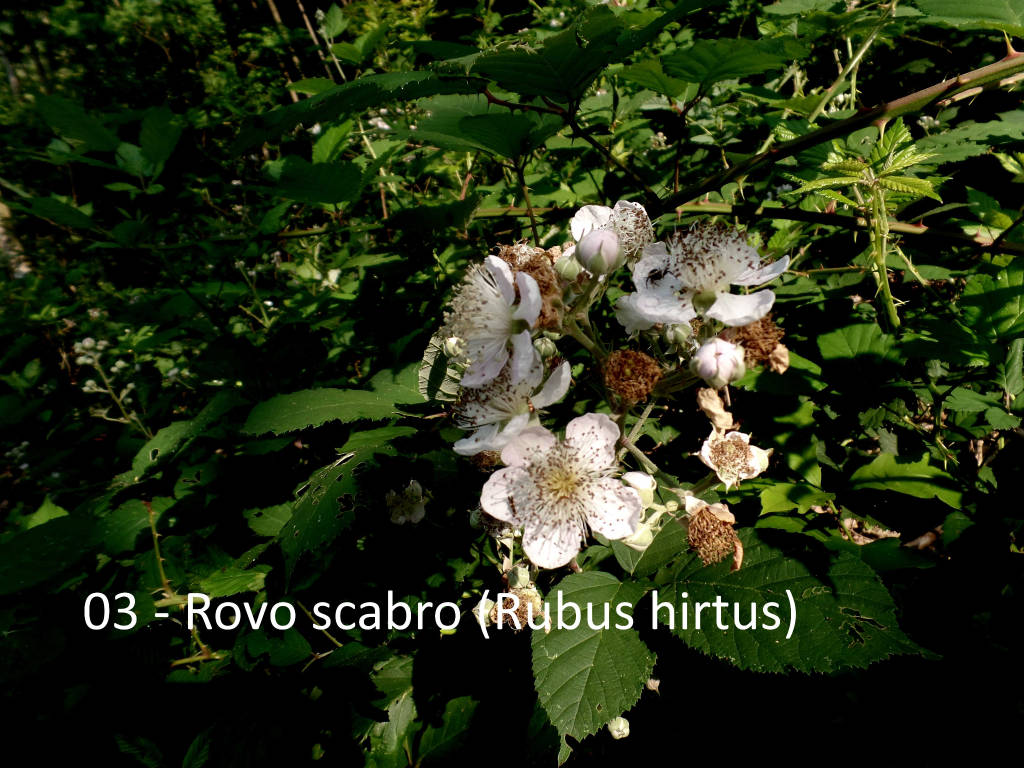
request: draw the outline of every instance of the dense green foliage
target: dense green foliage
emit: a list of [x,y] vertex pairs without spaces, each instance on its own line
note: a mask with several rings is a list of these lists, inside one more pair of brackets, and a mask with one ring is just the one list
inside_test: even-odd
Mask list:
[[[853,3],[831,0],[637,0],[536,4],[418,0],[285,3],[224,0],[17,0],[0,15],[0,114],[5,150],[0,156],[0,628],[6,725],[32,748],[91,755],[111,765],[432,765],[474,754],[494,764],[584,764],[587,757],[635,755],[679,734],[708,748],[727,732],[841,743],[828,729],[868,723],[913,739],[952,720],[993,731],[1024,716],[1024,698],[1008,684],[967,705],[950,692],[978,678],[1011,678],[1022,624],[1024,517],[1015,484],[1024,462],[1024,111],[1022,107],[1024,9],[1007,0]],[[628,342],[612,307],[635,288],[627,268],[587,285],[581,315],[549,336],[573,370],[571,393],[543,417],[556,433],[585,412],[610,413],[632,442],[622,464],[658,477],[658,504],[675,511],[687,489],[733,510],[744,567],[704,563],[674,520],[663,523],[644,552],[595,535],[569,567],[529,571],[530,584],[546,601],[635,605],[633,629],[479,630],[473,606],[507,587],[522,549],[491,536],[478,520],[481,490],[494,468],[452,452],[463,432],[450,419],[460,371],[435,336],[467,270],[500,245],[564,246],[577,208],[625,200],[644,204],[660,240],[699,221],[742,227],[766,261],[790,257],[772,308],[790,357],[784,374],[754,364],[728,388],[730,411],[772,456],[768,470],[727,489],[695,457],[710,430],[677,354],[654,333]],[[794,591],[800,616],[791,641],[773,632],[657,627],[648,596],[670,601],[779,600]],[[313,628],[316,602],[387,603],[389,591],[411,606],[454,601],[464,614],[457,631]],[[608,396],[600,340],[657,351],[669,374],[646,408]],[[251,606],[289,602],[299,617],[293,628],[185,629],[182,603],[190,591]],[[82,606],[95,593],[133,595],[137,623],[127,630],[88,630]],[[625,713],[632,735],[615,742],[605,725]],[[423,520],[400,514],[400,499],[424,502]]]

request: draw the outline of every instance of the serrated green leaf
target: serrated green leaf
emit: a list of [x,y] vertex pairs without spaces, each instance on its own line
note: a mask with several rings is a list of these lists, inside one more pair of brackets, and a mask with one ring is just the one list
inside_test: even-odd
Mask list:
[[617,540],[609,541],[615,556],[620,565],[629,573],[638,577],[649,576],[690,547],[683,527],[669,518],[663,525],[647,548],[640,553]]
[[232,567],[218,571],[200,580],[200,591],[212,598],[229,596],[245,592],[257,592],[263,589],[265,578],[271,569],[270,565],[257,565],[247,569]]
[[874,323],[851,325],[820,336],[817,341],[823,360],[853,359],[871,356],[884,360],[895,358],[894,346],[895,338],[885,333]]
[[975,273],[969,277],[959,303],[963,311],[964,322],[980,337],[991,340],[1010,341],[1024,334],[1024,260],[1017,259],[995,275]]
[[795,509],[800,513],[806,513],[813,506],[820,506],[835,498],[835,495],[805,484],[776,483],[762,491],[760,496],[761,502],[761,514],[767,514],[781,512]]
[[247,510],[244,515],[251,530],[262,536],[276,537],[292,515],[292,504],[282,504],[264,508]]
[[459,384],[460,378],[459,372],[448,365],[448,359],[443,350],[444,339],[439,335],[434,335],[430,340],[423,356],[418,375],[418,387],[420,395],[427,401],[448,402],[453,402],[458,399],[460,388]]
[[[768,534],[747,529],[739,533],[745,550],[742,569],[731,572],[730,560],[706,567],[697,555],[689,555],[675,574],[669,594],[660,589],[658,602],[670,601],[674,606],[674,633],[691,646],[707,654],[725,659],[742,668],[766,672],[781,672],[791,669],[807,672],[832,672],[846,668],[860,668],[894,655],[920,653],[920,649],[898,628],[893,601],[875,573],[857,556],[843,552],[828,563],[819,557],[793,557],[766,542],[771,541],[792,541],[793,537],[782,533],[768,539]],[[724,631],[717,626],[716,610],[704,610],[699,628],[696,621],[697,603],[713,604],[718,597],[729,605],[723,612]],[[792,636],[786,639],[791,617],[789,594],[797,607]],[[751,622],[752,605],[757,628],[737,630],[736,613],[744,627]],[[668,611],[666,607],[656,613],[660,623],[668,623]],[[682,628],[682,605],[687,606],[687,628]],[[766,607],[779,619],[775,620],[765,612]]]
[[741,39],[720,39],[716,40],[700,40],[688,49],[677,51],[662,59],[664,70],[671,76],[690,82],[698,83],[705,88],[715,83],[761,73],[785,66],[790,58],[772,51],[760,41]]
[[444,759],[460,748],[470,727],[478,703],[471,697],[465,696],[451,700],[446,704],[440,727],[427,726],[422,735],[417,750],[419,761],[429,764],[431,761]]
[[972,29],[982,28],[999,30],[1012,35],[1024,36],[1024,7],[1016,0],[973,0],[969,5],[957,0],[915,0],[915,5],[925,14],[921,21],[959,28]]
[[254,407],[242,428],[243,434],[258,435],[269,433],[281,434],[322,425],[331,421],[346,423],[361,420],[385,420],[396,416],[396,404],[418,401],[417,392],[405,383],[388,382],[383,378],[375,378],[371,383],[376,385],[373,391],[349,389],[319,389],[305,390],[287,395],[278,395]]
[[120,144],[115,134],[110,131],[98,120],[90,115],[78,104],[56,96],[44,95],[35,96],[36,106],[44,120],[54,131],[64,138],[82,142],[87,150],[112,151]]
[[990,394],[984,394],[962,387],[958,387],[943,399],[943,407],[950,410],[962,412],[981,412],[999,403],[998,398]]
[[1021,425],[1021,418],[1009,413],[1000,407],[993,407],[986,410],[984,415],[987,423],[995,430],[1004,430],[1015,429]]
[[289,156],[267,164],[265,169],[267,174],[276,184],[276,192],[283,197],[304,202],[337,204],[357,199],[362,188],[363,176],[362,170],[358,165],[348,162],[316,163],[311,164],[302,158],[295,156]]
[[1015,397],[1024,391],[1024,353],[1024,339],[1016,339],[1011,344],[1005,361],[1000,365],[997,380],[1004,391],[1010,396]]
[[[415,433],[414,429],[406,427],[387,427],[353,434],[342,448],[342,457],[332,464],[317,471],[299,490],[299,497],[294,507],[292,516],[277,535],[284,553],[289,575],[301,556],[328,544],[350,525],[353,519],[354,497],[357,490],[356,468],[372,459],[375,454],[395,455],[395,450],[390,444],[392,440]],[[347,499],[345,507],[341,503]]]
[[[534,630],[532,638],[534,676],[540,703],[561,735],[570,735],[577,739],[592,734],[636,703],[653,668],[655,658],[633,629],[615,629],[615,623],[622,621],[616,614],[614,606],[622,603],[635,604],[645,588],[634,582],[620,583],[612,574],[593,571],[566,576],[546,598],[553,626],[550,633]],[[582,621],[577,629],[560,629],[557,611],[557,597],[560,592],[563,605],[578,605]],[[596,625],[603,623],[607,610],[610,629],[591,629],[588,623],[588,608]],[[572,620],[571,610],[565,613],[567,622]]]
[[844,176],[834,177],[819,179],[803,183],[794,193],[801,193],[836,187],[852,186],[864,181],[862,177]]
[[931,183],[926,180],[909,177],[900,177],[882,176],[877,179],[877,183],[884,188],[900,193],[923,197],[929,197],[937,200],[941,202],[941,198],[936,194]]
[[866,488],[897,492],[919,498],[936,498],[953,508],[960,508],[962,493],[955,481],[947,472],[931,465],[927,456],[914,461],[901,458],[888,453],[881,453],[870,463],[856,470],[850,477],[850,487],[855,490]]

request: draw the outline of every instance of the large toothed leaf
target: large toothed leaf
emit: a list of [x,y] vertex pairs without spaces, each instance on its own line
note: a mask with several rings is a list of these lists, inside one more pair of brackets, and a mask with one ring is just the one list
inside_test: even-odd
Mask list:
[[268,433],[281,434],[320,425],[332,421],[347,423],[359,420],[385,420],[396,416],[396,404],[416,402],[419,398],[413,379],[417,375],[416,366],[411,366],[396,376],[387,371],[377,375],[370,383],[374,390],[338,389],[312,389],[274,397],[254,407],[241,430],[246,434],[255,435]]
[[[636,582],[620,583],[613,575],[602,572],[587,572],[566,577],[546,598],[554,626],[549,633],[535,629],[532,640],[534,676],[540,703],[561,735],[570,735],[577,739],[592,734],[635,704],[652,672],[655,658],[633,629],[615,629],[616,622],[622,622],[614,607],[622,602],[633,606],[645,589]],[[557,610],[559,591],[563,605],[577,604],[581,617],[580,626],[575,629],[558,629]],[[588,610],[595,626],[603,623],[607,610],[610,629],[591,629],[588,620]],[[569,610],[565,614],[569,620],[573,611]]]
[[855,488],[870,488],[901,493],[920,498],[937,498],[952,507],[960,509],[962,493],[948,473],[930,464],[926,456],[915,461],[909,461],[889,453],[881,453],[870,463],[854,472],[850,478],[850,483]]
[[[732,558],[708,567],[694,554],[684,559],[669,586],[658,590],[657,601],[674,605],[674,633],[690,646],[744,668],[766,672],[781,672],[791,669],[807,672],[832,672],[846,668],[860,668],[894,655],[922,652],[898,627],[894,602],[874,571],[855,555],[808,549],[786,553],[763,540],[749,528],[740,534],[745,550],[742,569],[730,571]],[[719,597],[728,607],[721,610],[723,630],[718,625],[714,601]],[[669,624],[668,605],[663,605],[657,614],[660,623]],[[791,636],[787,639],[791,617],[790,595],[797,611]],[[752,606],[757,624],[755,628],[737,629],[736,614],[743,626],[750,625]],[[698,602],[710,604],[701,608],[699,627],[696,620]],[[686,624],[683,628],[683,605],[686,609]],[[774,538],[791,538],[782,533]]]

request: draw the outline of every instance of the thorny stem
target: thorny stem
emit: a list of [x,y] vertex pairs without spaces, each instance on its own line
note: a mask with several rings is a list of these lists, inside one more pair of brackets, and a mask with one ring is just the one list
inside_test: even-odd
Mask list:
[[165,571],[159,544],[159,536],[156,526],[156,515],[150,501],[146,500],[142,502],[147,512],[149,525],[151,532],[158,571],[161,579],[162,593],[166,599],[172,599],[178,597],[170,584]]
[[526,209],[529,216],[534,243],[539,246],[540,242],[536,219],[529,196],[528,189],[525,178],[525,159],[521,162],[517,162],[514,167],[515,171],[526,205]]
[[[643,411],[632,428],[626,440],[631,444],[635,444],[641,432],[646,421],[654,407],[654,399],[652,398]],[[619,450],[617,458],[620,463],[628,449],[625,446]]]
[[621,437],[620,442],[625,449],[638,460],[645,471],[649,474],[659,474],[661,469],[652,461],[627,437]]
[[968,89],[1001,86],[1011,77],[1024,70],[1024,53],[1013,51],[1000,61],[944,81],[922,90],[869,109],[865,109],[850,118],[834,122],[812,132],[752,156],[669,197],[660,203],[660,210],[654,210],[654,214],[674,209],[753,171],[766,165],[772,164],[833,138],[843,136],[862,127],[873,124],[883,125],[891,119],[920,110],[942,97],[952,97]]
[[[344,645],[330,634],[325,628],[320,630],[335,646],[340,648]],[[315,624],[316,622],[314,617],[310,611],[306,608],[302,602],[297,602],[297,604],[306,616]],[[317,656],[322,656],[327,654],[320,654]]]
[[871,198],[872,220],[872,249],[874,260],[874,273],[885,308],[887,317],[894,329],[900,326],[900,320],[890,288],[886,263],[889,233],[888,217],[886,213],[884,191],[879,187],[875,187]]
[[[752,202],[748,204],[737,204],[706,202],[679,205],[675,210],[680,213],[695,213],[728,215],[747,220],[756,219],[772,219],[789,220],[854,229],[871,229],[872,223],[863,216],[852,216],[794,209],[778,208]],[[959,240],[985,250],[1000,252],[1024,254],[1024,246],[983,237],[979,235],[974,237],[958,232],[936,229],[925,225],[894,221],[888,221],[888,231],[901,234],[922,235],[949,240]]]
[[895,12],[896,4],[895,0],[886,10],[876,26],[862,44],[855,54],[850,59],[837,78],[827,90],[818,104],[808,118],[809,123],[814,123],[831,101],[838,89],[855,70],[866,53],[886,24],[888,20]]

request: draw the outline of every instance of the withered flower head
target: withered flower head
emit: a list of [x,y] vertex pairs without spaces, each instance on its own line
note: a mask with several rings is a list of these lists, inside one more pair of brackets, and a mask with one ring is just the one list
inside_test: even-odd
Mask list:
[[662,377],[661,367],[654,359],[642,352],[634,350],[618,350],[610,354],[604,365],[604,379],[606,387],[628,403],[644,402]]
[[694,497],[687,497],[685,501],[687,512],[687,535],[691,548],[695,550],[705,565],[718,563],[730,554],[735,554],[732,570],[738,570],[742,561],[742,546],[733,526],[736,520],[725,504],[708,504]]

